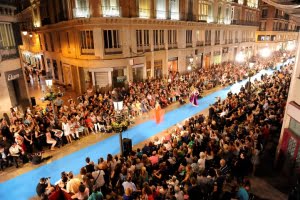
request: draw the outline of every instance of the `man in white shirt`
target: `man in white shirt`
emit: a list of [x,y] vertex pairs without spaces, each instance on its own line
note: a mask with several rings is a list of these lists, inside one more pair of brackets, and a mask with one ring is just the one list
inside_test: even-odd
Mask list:
[[122,184],[123,187],[125,192],[128,188],[130,188],[132,192],[138,191],[137,190],[137,189],[135,185],[131,180],[131,177],[129,176],[126,181],[125,180]]
[[20,157],[22,160],[24,164],[25,153],[21,147],[22,146],[19,146],[15,141],[12,146],[9,148],[9,152],[13,159],[16,165],[16,168],[20,167],[18,165],[18,158]]
[[94,178],[95,184],[97,187],[97,188],[101,188],[105,183],[104,177],[105,173],[103,170],[98,169],[97,171],[92,172],[92,177]]

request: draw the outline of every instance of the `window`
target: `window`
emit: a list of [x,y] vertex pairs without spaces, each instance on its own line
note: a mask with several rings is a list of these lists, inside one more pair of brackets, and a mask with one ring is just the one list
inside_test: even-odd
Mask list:
[[244,2],[244,0],[238,0],[238,4],[243,4]]
[[93,31],[91,30],[83,30],[85,31],[80,31],[80,38],[81,50],[81,54],[94,54],[94,48]]
[[262,10],[262,18],[267,18],[268,16],[268,10],[269,9],[265,8],[263,9]]
[[216,30],[215,33],[215,43],[216,45],[220,44],[220,30]]
[[188,46],[192,46],[192,30],[186,30],[186,45]]
[[8,48],[15,47],[15,42],[14,38],[11,24],[7,23],[0,23],[0,48]]
[[121,53],[121,48],[119,36],[119,31],[117,30],[103,30],[103,34],[104,44],[105,52],[106,54],[110,54]]
[[224,18],[223,20],[222,6],[220,4],[218,7],[218,13],[217,17],[218,23],[223,23]]
[[49,51],[54,51],[54,47],[53,40],[52,33],[49,33],[50,44],[51,50]]
[[210,45],[211,43],[211,30],[205,30],[205,45]]
[[89,17],[89,9],[88,0],[75,0],[75,7],[73,13],[73,14],[75,18],[84,17]]
[[160,37],[159,35],[160,39],[160,45],[164,45],[164,30],[160,30]]
[[136,38],[137,50],[140,51],[145,51],[150,50],[149,45],[150,47],[149,42],[149,30],[136,30]]
[[69,32],[66,32],[67,46],[69,49],[70,47],[70,41]]
[[56,32],[57,40],[59,52],[61,52],[61,44],[60,33],[58,32]]
[[159,19],[166,19],[166,1],[164,0],[157,0],[156,3],[156,18]]
[[142,18],[150,18],[150,0],[141,0],[137,1],[139,2],[139,17]]
[[170,18],[173,20],[179,20],[179,0],[169,0],[170,4]]
[[153,30],[153,38],[154,48],[157,49],[163,49],[164,47],[164,30]]
[[196,33],[196,41],[197,39],[196,44],[198,46],[203,46],[205,38],[205,31],[203,30],[197,30]]
[[48,34],[44,34],[44,40],[45,46],[45,50],[48,51],[47,37],[46,35]]
[[207,2],[200,0],[198,6],[198,20],[201,21],[206,21],[210,22],[213,20],[211,19],[212,13],[211,4],[207,4]]
[[177,46],[177,30],[168,30],[168,47],[169,49],[174,48],[178,47]]
[[231,12],[230,7],[226,7],[225,11],[224,22],[226,24],[230,24],[231,22]]
[[120,16],[120,13],[119,0],[102,0],[102,10],[103,16]]

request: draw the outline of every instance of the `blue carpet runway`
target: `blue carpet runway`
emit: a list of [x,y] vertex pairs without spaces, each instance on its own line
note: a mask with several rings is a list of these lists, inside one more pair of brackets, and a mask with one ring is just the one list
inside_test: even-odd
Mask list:
[[[0,200],[12,200],[16,199],[21,200],[26,200],[36,195],[35,189],[38,182],[41,177],[51,177],[51,184],[60,179],[60,172],[65,171],[71,171],[75,174],[79,174],[80,168],[85,165],[85,159],[88,155],[93,161],[97,161],[101,157],[106,158],[107,154],[117,154],[120,152],[119,139],[118,133],[104,140],[75,152],[62,158],[23,174],[5,182],[0,185]],[[189,104],[187,104],[177,109],[171,111],[165,114],[164,121],[158,125],[153,121],[148,121],[133,127],[123,133],[123,137],[132,139],[133,145],[140,143],[152,136],[157,134],[190,117],[200,112],[209,107],[209,105],[215,102],[217,97],[226,98],[228,92],[231,91],[234,93],[238,92],[241,86],[246,84],[247,80],[245,80],[206,96],[198,101],[200,107],[194,107]],[[263,70],[251,78],[252,82],[255,78],[259,80],[262,74],[271,74],[273,70]]]

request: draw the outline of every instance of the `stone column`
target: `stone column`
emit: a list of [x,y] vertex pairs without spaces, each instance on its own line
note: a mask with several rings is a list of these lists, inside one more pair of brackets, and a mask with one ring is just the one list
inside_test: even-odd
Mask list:
[[102,14],[101,0],[89,0],[90,16],[93,17],[100,17],[101,12]]

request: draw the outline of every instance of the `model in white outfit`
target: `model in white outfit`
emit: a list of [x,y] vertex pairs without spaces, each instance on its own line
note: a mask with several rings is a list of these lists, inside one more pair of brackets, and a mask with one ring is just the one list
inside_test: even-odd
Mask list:
[[62,121],[62,128],[64,132],[65,137],[66,136],[68,143],[72,143],[72,140],[70,135],[71,131],[71,128],[69,122],[65,119],[63,123]]

